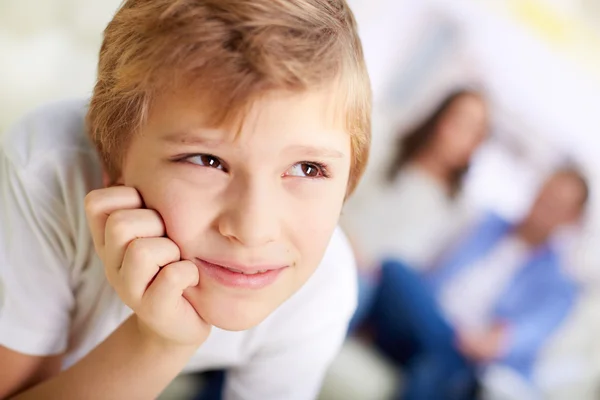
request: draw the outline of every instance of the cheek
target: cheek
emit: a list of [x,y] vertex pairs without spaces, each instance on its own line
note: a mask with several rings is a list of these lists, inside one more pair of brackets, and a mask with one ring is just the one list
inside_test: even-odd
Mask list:
[[455,153],[460,144],[461,139],[459,137],[460,132],[457,131],[455,124],[451,121],[445,121],[441,123],[438,129],[435,144],[436,148],[443,154],[451,154]]
[[194,244],[202,233],[206,231],[209,225],[208,213],[200,211],[207,208],[195,201],[190,201],[193,197],[185,198],[184,195],[165,199],[165,202],[156,208],[164,220],[167,236],[175,242],[181,248],[183,259],[188,251]]
[[441,151],[445,154],[448,159],[457,162],[466,163],[469,161],[477,147],[478,142],[475,132],[465,131],[467,130],[459,131],[458,130],[453,132],[447,131],[444,140],[440,141]]
[[197,246],[198,237],[207,230],[210,224],[215,202],[213,201],[209,191],[200,195],[188,185],[182,184],[175,178],[163,179],[159,177],[150,184],[138,189],[142,195],[147,207],[156,210],[161,216],[164,222],[167,236],[175,242],[181,249],[183,259],[190,248]]
[[[346,190],[348,172],[331,179],[315,182],[291,180],[281,185],[277,184],[270,187],[268,194],[261,193],[262,200],[260,206],[268,210],[254,210],[277,220],[281,235],[279,244],[300,255],[299,262],[308,269],[314,269],[319,262],[328,244],[330,236],[337,225]],[[218,233],[217,225],[225,210],[223,201],[225,192],[235,191],[235,187],[227,188],[220,180],[210,179],[193,180],[183,177],[176,177],[171,173],[158,171],[130,181],[139,190],[147,207],[158,211],[164,221],[167,234],[181,249],[183,259],[203,246],[200,240],[211,240],[211,245],[220,246],[225,243],[217,239]],[[234,204],[228,204],[227,210],[240,209],[235,203],[237,196],[225,196]]]
[[327,246],[328,240],[336,225],[338,220],[333,213],[326,213],[322,212],[316,213],[315,212],[308,214],[295,218],[294,224],[290,224],[289,230],[294,236],[294,243],[302,255],[302,259],[313,265],[319,259]]
[[327,184],[327,189],[310,191],[312,195],[295,197],[284,207],[285,213],[284,219],[288,221],[286,225],[287,235],[292,238],[296,246],[302,255],[302,259],[311,264],[319,261],[328,244],[330,236],[337,225],[343,204],[346,185]]

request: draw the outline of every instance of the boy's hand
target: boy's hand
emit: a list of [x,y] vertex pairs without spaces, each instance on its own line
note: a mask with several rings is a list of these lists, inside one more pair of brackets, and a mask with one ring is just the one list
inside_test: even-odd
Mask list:
[[198,346],[205,341],[210,331],[210,326],[203,321],[196,311],[183,295],[185,290],[198,284],[199,274],[196,266],[190,261],[180,260],[180,250],[174,242],[165,237],[165,228],[161,217],[156,211],[142,208],[143,202],[138,192],[133,187],[117,186],[93,191],[86,196],[85,205],[87,217],[96,250],[104,265],[107,278],[123,302],[133,310],[138,318],[141,333],[155,339],[169,343]]

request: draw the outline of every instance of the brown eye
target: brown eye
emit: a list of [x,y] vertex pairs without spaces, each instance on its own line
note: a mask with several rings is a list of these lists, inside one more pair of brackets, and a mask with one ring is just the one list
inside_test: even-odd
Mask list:
[[315,163],[302,162],[294,165],[289,169],[286,175],[291,176],[299,177],[318,178],[326,176],[324,169],[324,167]]
[[194,164],[205,167],[218,169],[220,170],[224,170],[224,166],[220,159],[214,156],[210,155],[202,154],[198,154],[200,155],[195,155],[188,158],[187,157],[187,161]]
[[320,174],[319,168],[310,164],[304,163],[301,167],[303,172],[305,176],[310,177],[318,177]]

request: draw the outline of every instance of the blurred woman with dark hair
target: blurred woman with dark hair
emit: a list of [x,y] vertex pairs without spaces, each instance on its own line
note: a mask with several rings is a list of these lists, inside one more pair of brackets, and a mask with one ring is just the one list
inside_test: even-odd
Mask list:
[[404,168],[412,166],[419,168],[437,181],[448,195],[453,196],[459,192],[462,183],[462,179],[468,168],[473,153],[486,136],[488,117],[487,107],[483,98],[478,92],[462,90],[453,93],[447,97],[429,117],[408,134],[400,137],[396,153],[388,172],[388,180],[393,183],[398,177]]
[[360,255],[359,260],[364,264],[376,265],[381,259],[390,257],[399,259],[418,270],[426,270],[452,237],[464,226],[466,212],[461,207],[460,194],[463,180],[475,151],[486,137],[488,129],[488,107],[481,93],[469,90],[460,90],[449,95],[431,115],[409,133],[400,135],[389,167],[385,175],[386,186],[377,193],[368,193],[374,200],[360,206],[351,204],[346,211],[345,224]]

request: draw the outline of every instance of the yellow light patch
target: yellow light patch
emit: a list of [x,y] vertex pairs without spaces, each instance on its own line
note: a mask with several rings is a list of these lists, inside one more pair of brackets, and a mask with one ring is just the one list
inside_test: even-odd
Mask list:
[[565,57],[572,60],[600,80],[600,34],[592,28],[587,22],[572,15],[568,15],[542,0],[506,0],[499,3],[491,0],[479,1],[502,13],[507,14],[509,18],[528,29],[553,49]]

